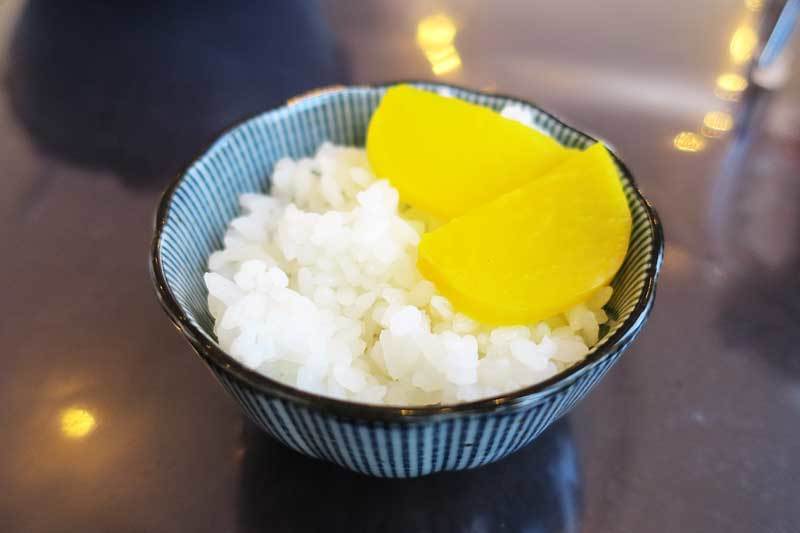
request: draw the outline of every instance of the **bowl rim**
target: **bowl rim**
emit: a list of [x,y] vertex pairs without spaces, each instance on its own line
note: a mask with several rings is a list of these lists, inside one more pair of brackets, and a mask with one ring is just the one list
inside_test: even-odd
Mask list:
[[213,343],[208,342],[206,334],[190,321],[179,305],[167,282],[160,255],[162,236],[174,194],[191,167],[206,154],[221,139],[251,120],[323,97],[331,93],[355,89],[378,90],[399,84],[407,84],[454,89],[474,94],[499,98],[511,102],[530,106],[567,129],[580,133],[599,143],[598,138],[574,127],[532,102],[517,97],[475,90],[452,84],[417,80],[401,80],[372,84],[340,85],[315,89],[291,98],[285,104],[248,117],[223,130],[181,169],[161,194],[155,216],[149,263],[151,277],[159,302],[172,322],[209,366],[218,368],[263,394],[296,403],[313,410],[321,410],[346,419],[406,423],[468,415],[484,414],[530,403],[568,386],[586,370],[626,346],[639,332],[651,311],[655,295],[656,283],[663,259],[664,247],[663,228],[656,210],[640,191],[631,172],[613,150],[609,150],[622,172],[631,184],[633,193],[644,209],[653,234],[653,246],[649,259],[645,282],[634,308],[626,320],[601,347],[591,352],[585,359],[544,381],[510,392],[469,402],[443,405],[403,406],[359,403],[316,394],[280,382],[246,367]]

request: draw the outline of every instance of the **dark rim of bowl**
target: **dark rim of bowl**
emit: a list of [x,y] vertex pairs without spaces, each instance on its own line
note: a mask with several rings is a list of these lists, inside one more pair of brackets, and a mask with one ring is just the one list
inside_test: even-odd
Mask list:
[[[631,314],[610,338],[599,348],[591,352],[584,360],[546,380],[524,388],[496,396],[475,401],[447,405],[401,406],[365,404],[320,395],[302,390],[277,381],[244,366],[213,343],[209,342],[202,331],[191,322],[182,310],[167,283],[160,257],[161,239],[174,192],[191,166],[206,154],[215,142],[248,121],[264,114],[260,113],[236,123],[215,137],[174,179],[163,192],[156,212],[154,235],[150,252],[150,271],[159,301],[173,323],[183,334],[206,363],[232,375],[263,394],[291,401],[313,410],[320,410],[350,420],[376,420],[386,422],[416,422],[462,415],[481,414],[530,403],[571,384],[583,371],[620,350],[636,336],[649,314],[653,304],[657,279],[663,258],[664,239],[662,225],[655,209],[640,192],[630,171],[615,153],[610,151],[631,185],[636,198],[644,206],[653,234],[653,246],[644,287]],[[281,109],[337,91],[361,88],[366,89],[380,89],[403,83],[443,87],[494,97],[533,107],[564,127],[580,133],[597,142],[598,139],[571,126],[530,101],[495,93],[484,93],[455,85],[417,80],[403,80],[385,83],[344,86],[316,89],[290,99],[287,104],[269,111]]]

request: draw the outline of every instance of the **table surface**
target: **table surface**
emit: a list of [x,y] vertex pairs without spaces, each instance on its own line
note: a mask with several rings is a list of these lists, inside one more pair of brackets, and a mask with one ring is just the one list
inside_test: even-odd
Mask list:
[[[752,87],[737,102],[718,98],[718,75],[737,70],[761,1],[643,2],[632,0],[373,2],[216,2],[216,7],[185,1],[106,4],[82,1],[0,1],[0,238],[0,274],[6,311],[0,323],[3,351],[0,389],[0,531],[373,531],[794,532],[800,525],[800,347],[800,78],[796,69],[776,68],[765,76],[769,91]],[[253,427],[176,332],[156,302],[146,266],[154,209],[162,187],[223,128],[306,90],[324,85],[411,78],[440,80],[532,99],[575,125],[605,139],[619,151],[662,216],[667,238],[666,255],[654,310],[643,335],[587,399],[528,448],[503,461],[478,470],[405,481],[368,479],[303,457],[276,444]],[[455,23],[453,47],[429,61],[416,37],[418,22],[435,14],[434,29]],[[707,111],[728,111],[738,128],[714,139],[676,134],[700,131]]]

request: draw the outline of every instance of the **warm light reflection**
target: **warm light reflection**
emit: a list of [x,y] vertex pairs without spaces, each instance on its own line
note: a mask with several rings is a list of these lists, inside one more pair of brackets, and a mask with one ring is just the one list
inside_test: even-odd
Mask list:
[[64,435],[68,437],[77,439],[85,437],[92,432],[96,425],[96,421],[94,417],[88,410],[82,408],[72,407],[65,410],[61,415],[61,430]]
[[736,29],[731,39],[729,49],[732,60],[737,64],[743,64],[752,58],[758,41],[757,35],[754,29],[748,25],[743,25]]
[[417,28],[417,40],[419,45],[424,49],[433,47],[449,45],[453,42],[456,34],[456,27],[452,19],[443,13],[426,17],[419,22]]
[[764,0],[746,0],[745,5],[750,11],[757,12],[761,10],[763,6],[764,2]]
[[432,59],[430,55],[428,56],[432,66],[432,70],[435,75],[442,75],[457,70],[461,65],[461,59],[455,47],[450,47],[448,50],[444,51],[440,54],[437,54],[436,59]]
[[708,113],[704,116],[702,132],[706,137],[718,137],[729,131],[733,126],[734,121],[730,113],[723,111],[713,111]]
[[462,64],[460,56],[453,42],[457,31],[455,24],[451,18],[442,14],[425,17],[417,25],[417,42],[431,64],[432,72],[438,76],[452,72],[460,68]]
[[716,81],[716,93],[718,97],[728,100],[737,100],[742,92],[747,88],[748,84],[746,79],[740,75],[733,73],[727,73],[719,76]]
[[684,131],[675,136],[673,140],[673,144],[676,149],[687,152],[697,152],[702,151],[705,147],[705,140],[699,135],[693,132]]

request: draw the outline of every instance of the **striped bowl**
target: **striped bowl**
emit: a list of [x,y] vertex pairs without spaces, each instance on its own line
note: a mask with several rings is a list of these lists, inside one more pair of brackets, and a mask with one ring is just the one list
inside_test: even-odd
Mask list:
[[[332,462],[357,472],[380,477],[416,477],[440,471],[474,468],[502,458],[528,444],[557,419],[571,409],[600,380],[642,329],[650,312],[663,252],[662,231],[656,213],[636,188],[628,169],[617,159],[618,169],[633,217],[633,228],[628,255],[612,284],[615,290],[607,309],[613,321],[586,359],[543,383],[497,397],[458,405],[413,407],[371,406],[324,397],[292,388],[246,368],[221,350],[212,332],[212,319],[208,311],[203,276],[209,254],[220,247],[227,222],[237,215],[239,194],[267,190],[273,165],[279,158],[310,156],[325,139],[344,145],[363,145],[368,122],[386,87],[358,86],[323,90],[292,100],[285,106],[254,117],[226,132],[201,155],[166,189],[157,211],[151,265],[156,292],[169,317],[249,417],[275,439],[305,455]],[[497,110],[512,102],[531,109],[537,126],[566,146],[584,148],[596,141],[531,104],[516,99],[447,86],[454,96]],[[435,89],[446,86],[420,83],[423,88]]]

